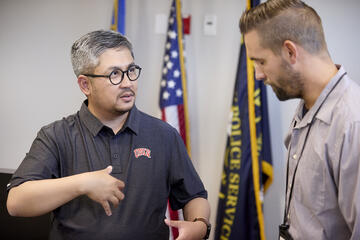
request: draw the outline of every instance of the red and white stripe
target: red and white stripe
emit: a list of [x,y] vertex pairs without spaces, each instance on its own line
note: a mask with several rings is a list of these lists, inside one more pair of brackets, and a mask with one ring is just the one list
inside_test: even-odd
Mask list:
[[[185,144],[186,144],[186,133],[184,117],[184,110],[183,105],[172,105],[174,106],[169,106],[162,109],[162,120],[168,123],[178,131],[182,138]],[[166,218],[173,220],[184,220],[182,210],[175,211],[171,209],[171,208],[168,202],[168,205],[166,213]],[[170,230],[170,234],[169,239],[172,240],[177,238],[178,236],[178,229],[172,227]]]

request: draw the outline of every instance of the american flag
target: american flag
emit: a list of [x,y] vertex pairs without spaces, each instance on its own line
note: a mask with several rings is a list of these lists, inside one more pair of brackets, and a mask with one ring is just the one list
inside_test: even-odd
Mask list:
[[[162,113],[162,119],[177,129],[185,144],[190,155],[190,150],[189,129],[187,109],[186,78],[185,73],[183,47],[183,33],[180,0],[173,0],[170,12],[168,25],[167,38],[165,46],[164,63],[163,62],[160,96],[160,100],[159,102]],[[173,220],[183,219],[182,212],[180,211],[172,211],[168,203],[167,217]],[[178,231],[175,227],[170,230],[170,239],[175,239],[178,235]]]

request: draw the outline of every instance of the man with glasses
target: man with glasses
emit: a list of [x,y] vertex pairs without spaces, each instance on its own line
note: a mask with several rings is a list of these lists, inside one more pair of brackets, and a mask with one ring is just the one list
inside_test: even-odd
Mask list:
[[[175,130],[167,124],[138,110],[135,105],[138,79],[142,68],[135,64],[131,43],[121,34],[110,31],[94,31],[83,36],[73,44],[71,52],[72,64],[81,90],[87,97],[79,112],[41,128],[29,152],[13,176],[8,186],[9,193],[7,203],[8,212],[14,216],[36,216],[52,212],[53,218],[49,239],[168,239],[169,231],[166,224],[178,227],[181,239],[200,239],[208,234],[209,205],[207,199],[207,193],[189,158],[181,138]],[[185,221],[164,221],[168,199],[173,209],[183,209]]]

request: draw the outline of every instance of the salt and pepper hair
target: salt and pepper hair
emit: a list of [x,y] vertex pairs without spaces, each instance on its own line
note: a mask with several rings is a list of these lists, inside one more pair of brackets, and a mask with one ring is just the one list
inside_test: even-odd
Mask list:
[[245,34],[253,30],[256,30],[261,40],[260,42],[262,47],[271,49],[275,54],[279,54],[282,46],[285,40],[290,40],[303,47],[308,52],[311,54],[319,54],[324,52],[328,53],[323,30],[321,19],[314,9],[300,0],[269,0],[253,8],[248,10],[243,13],[240,20],[240,29],[242,34]]
[[71,52],[71,59],[74,72],[77,77],[81,74],[91,74],[99,63],[99,58],[102,53],[108,49],[119,49],[124,48],[128,49],[131,53],[132,57],[134,58],[133,50],[132,45],[128,39],[120,33],[113,31],[98,30],[86,34],[79,39],[72,45]]

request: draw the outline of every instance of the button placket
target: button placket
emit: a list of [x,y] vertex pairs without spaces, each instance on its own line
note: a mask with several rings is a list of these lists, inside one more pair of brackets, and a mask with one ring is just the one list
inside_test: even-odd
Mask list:
[[122,171],[120,160],[120,155],[118,151],[119,150],[118,145],[118,136],[114,135],[110,140],[110,152],[111,160],[113,168],[113,173],[121,173]]

